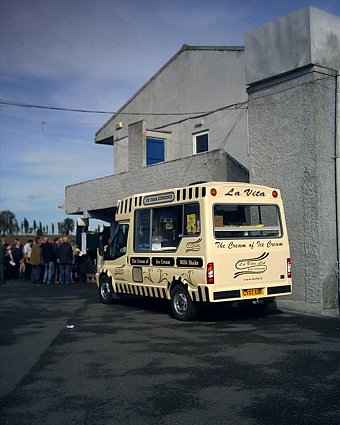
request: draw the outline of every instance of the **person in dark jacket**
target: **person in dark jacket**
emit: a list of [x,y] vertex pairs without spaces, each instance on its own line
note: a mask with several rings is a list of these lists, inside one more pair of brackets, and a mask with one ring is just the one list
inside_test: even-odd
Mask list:
[[20,263],[22,262],[23,258],[23,251],[21,243],[19,239],[15,239],[11,249],[13,258],[13,260],[15,264],[13,267],[13,276],[11,276],[15,279],[19,279]]
[[72,269],[73,253],[72,248],[69,242],[67,237],[63,237],[62,242],[59,246],[58,251],[58,256],[60,271],[60,283],[68,284],[72,283]]
[[53,245],[55,257],[54,268],[54,279],[53,279],[55,283],[59,283],[59,273],[60,273],[59,269],[58,254],[59,242],[59,238],[57,237],[58,238],[54,238],[54,241],[52,245]]
[[5,281],[5,263],[6,251],[5,240],[0,240],[0,281]]
[[49,284],[53,283],[54,273],[55,252],[54,249],[53,244],[49,242],[48,237],[45,236],[43,239],[42,249],[42,253],[45,270],[44,272],[43,283],[48,284]]
[[12,252],[12,247],[9,243],[6,248],[5,261],[5,279],[8,280],[13,279],[15,276],[15,268],[16,264],[14,261],[13,255]]

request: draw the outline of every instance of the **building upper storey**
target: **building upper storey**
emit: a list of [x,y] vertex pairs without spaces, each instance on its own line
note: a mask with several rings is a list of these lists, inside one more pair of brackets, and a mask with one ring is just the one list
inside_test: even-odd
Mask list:
[[248,168],[247,139],[246,100],[244,48],[239,46],[192,46],[184,45],[164,66],[131,97],[97,132],[95,138],[96,143],[113,145],[114,155],[114,174],[129,171],[133,165],[129,163],[129,140],[128,129],[129,125],[145,119],[148,138],[143,160],[144,166],[175,160],[203,152],[222,149],[244,166]]

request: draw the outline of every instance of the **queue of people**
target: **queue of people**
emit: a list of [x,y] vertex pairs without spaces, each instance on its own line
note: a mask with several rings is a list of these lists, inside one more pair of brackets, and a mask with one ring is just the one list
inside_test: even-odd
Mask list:
[[47,236],[34,238],[36,240],[28,239],[25,245],[22,245],[19,239],[15,239],[14,244],[9,244],[3,239],[0,243],[0,281],[23,278],[26,281],[30,281],[33,283],[53,284],[51,283],[71,284],[76,280],[86,281],[86,265],[81,251],[80,251],[73,240],[70,244],[68,237],[56,238],[52,241]]

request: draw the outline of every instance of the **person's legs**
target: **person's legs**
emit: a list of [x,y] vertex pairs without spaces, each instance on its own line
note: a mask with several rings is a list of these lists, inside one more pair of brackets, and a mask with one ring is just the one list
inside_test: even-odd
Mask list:
[[65,283],[70,284],[72,283],[72,266],[71,264],[67,264],[65,265],[66,269],[65,274],[65,279],[66,279]]
[[49,284],[53,283],[54,269],[54,261],[50,261],[48,267],[48,278],[47,283]]
[[39,282],[40,274],[40,267],[37,265],[33,265],[32,268],[32,272],[31,277],[32,283],[37,283]]
[[5,262],[3,261],[1,262],[0,263],[0,281],[4,281],[5,279]]
[[59,283],[59,266],[58,262],[54,262],[54,281],[55,283]]
[[24,280],[26,281],[31,279],[32,266],[31,265],[28,261],[26,264],[25,262],[25,267]]
[[43,283],[47,283],[48,281],[49,265],[49,263],[45,263],[44,266],[44,272],[43,279]]
[[59,265],[60,269],[60,283],[62,284],[66,283],[65,276],[65,266],[67,265],[63,264],[61,264]]

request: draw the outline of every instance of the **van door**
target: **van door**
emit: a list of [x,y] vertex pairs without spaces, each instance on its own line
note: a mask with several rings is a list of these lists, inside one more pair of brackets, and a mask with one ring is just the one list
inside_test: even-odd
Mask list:
[[113,284],[117,282],[123,282],[121,283],[129,282],[130,278],[130,267],[128,266],[127,251],[127,246],[129,230],[129,224],[125,223],[119,223],[118,227],[117,227],[104,252],[104,257],[105,267],[110,273],[113,278]]

